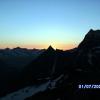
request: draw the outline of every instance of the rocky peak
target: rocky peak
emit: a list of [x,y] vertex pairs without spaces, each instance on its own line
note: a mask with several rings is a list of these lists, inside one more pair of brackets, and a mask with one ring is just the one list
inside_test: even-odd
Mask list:
[[95,40],[99,39],[100,41],[100,30],[95,30],[91,29],[86,35],[84,39],[90,39],[92,40],[97,39]]
[[80,43],[78,47],[81,48],[86,49],[90,49],[94,47],[100,46],[100,30],[95,30],[91,29],[86,35],[82,42]]
[[47,50],[48,51],[55,51],[53,47],[50,45]]

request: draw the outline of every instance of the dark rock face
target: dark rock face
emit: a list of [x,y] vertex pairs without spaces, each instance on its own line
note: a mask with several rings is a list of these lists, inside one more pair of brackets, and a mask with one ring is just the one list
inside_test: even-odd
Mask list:
[[47,47],[49,48],[45,51],[36,59],[27,66],[26,67],[24,70],[25,80],[32,81],[34,79],[46,77],[49,77],[51,73],[52,67],[53,69],[53,64],[55,60],[55,57],[56,53],[54,49],[50,46],[51,47]]
[[[93,96],[98,96],[100,92],[100,91],[94,91],[90,89],[91,90],[86,91],[78,89],[78,85],[81,84],[98,84],[99,81],[97,80],[100,80],[100,60],[99,62],[100,54],[100,30],[97,30],[95,31],[91,29],[86,35],[83,41],[79,44],[78,48],[76,48],[72,50],[66,51],[62,51],[56,50],[55,52],[57,59],[55,70],[56,75],[60,72],[61,68],[63,69],[59,75],[63,74],[63,77],[59,80],[56,83],[56,88],[48,90],[48,88],[46,91],[38,93],[37,94],[32,96],[32,97],[25,99],[28,100],[41,100],[41,98],[45,100],[76,100],[74,99],[81,100],[85,100],[93,98]],[[57,70],[57,74],[56,72]],[[54,73],[53,75],[55,75]],[[67,79],[66,77],[67,75]],[[53,59],[53,56],[52,57]],[[86,95],[83,95],[84,94]]]
[[71,70],[73,59],[74,58],[76,54],[75,55],[76,49],[74,52],[74,49],[70,51],[71,50],[67,51],[64,51],[56,49],[58,50],[54,50],[50,45],[47,50],[44,52],[36,59],[31,63],[29,64],[31,65],[26,66],[26,69],[24,70],[25,80],[30,81],[28,80],[32,81],[33,79],[42,78],[50,77],[54,78],[58,76],[62,73],[66,73],[64,72]]
[[89,50],[95,47],[100,46],[100,30],[97,30],[95,31],[91,29],[86,35],[82,42],[79,44],[78,48],[81,49],[89,49]]
[[99,65],[100,67],[99,61],[97,60],[100,56],[100,30],[97,30],[95,31],[91,29],[86,35],[83,41],[79,44],[78,49],[78,56],[77,57],[78,61],[76,61],[80,63],[79,67],[80,66],[87,66],[88,69],[90,67],[89,71],[90,70],[94,70],[99,68],[100,71]]

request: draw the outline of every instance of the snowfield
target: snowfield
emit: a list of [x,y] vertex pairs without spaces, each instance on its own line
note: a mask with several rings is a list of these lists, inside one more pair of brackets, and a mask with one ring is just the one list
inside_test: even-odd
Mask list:
[[50,89],[56,88],[56,84],[58,80],[59,81],[63,76],[64,75],[60,75],[59,77],[54,80],[49,80],[46,82],[38,86],[34,85],[35,86],[29,86],[25,88],[21,89],[17,91],[7,95],[1,98],[0,99],[1,100],[23,100],[39,92],[42,92],[49,88]]
[[39,92],[44,91],[45,91],[50,83],[49,81],[39,86],[31,86],[24,88],[12,93],[5,96],[1,98],[0,99],[1,100],[24,100],[24,99],[33,95]]

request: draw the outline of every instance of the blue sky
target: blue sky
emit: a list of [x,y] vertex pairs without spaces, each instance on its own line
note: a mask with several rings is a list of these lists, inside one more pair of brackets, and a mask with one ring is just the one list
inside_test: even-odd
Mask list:
[[51,45],[55,48],[66,49],[72,48],[78,45],[84,37],[87,32],[92,28],[95,29],[99,29],[100,27],[100,1],[98,0],[0,0],[0,48],[4,48],[9,47],[11,48],[19,46],[21,47],[34,48],[46,48],[50,45]]

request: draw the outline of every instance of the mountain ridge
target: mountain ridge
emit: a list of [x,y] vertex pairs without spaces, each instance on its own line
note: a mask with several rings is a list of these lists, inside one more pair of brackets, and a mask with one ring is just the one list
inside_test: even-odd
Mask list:
[[[46,90],[38,92],[37,94],[33,94],[33,96],[29,98],[26,99],[29,100],[42,100],[40,99],[47,100],[58,100],[56,99],[62,100],[71,100],[72,98],[73,97],[78,100],[78,98],[84,99],[82,98],[90,98],[88,97],[92,96],[93,92],[90,93],[90,95],[84,96],[81,95],[84,93],[86,94],[87,92],[79,90],[77,86],[80,84],[96,84],[100,79],[100,60],[99,62],[100,54],[100,34],[100,30],[90,30],[85,36],[81,43],[77,47],[70,50],[63,51],[63,50],[56,49],[56,50],[50,46],[39,55],[36,59],[32,60],[29,64],[25,66],[23,70],[19,72],[16,80],[15,78],[15,82],[13,84],[16,86],[12,88],[12,81],[11,82],[9,87],[7,83],[7,87],[8,86],[5,90],[10,88],[9,92],[10,92],[23,87],[30,86],[34,85],[38,87],[39,85],[41,88],[41,83],[44,87],[44,85],[42,84],[49,83],[45,88]],[[1,93],[2,95],[2,91],[0,91]]]

